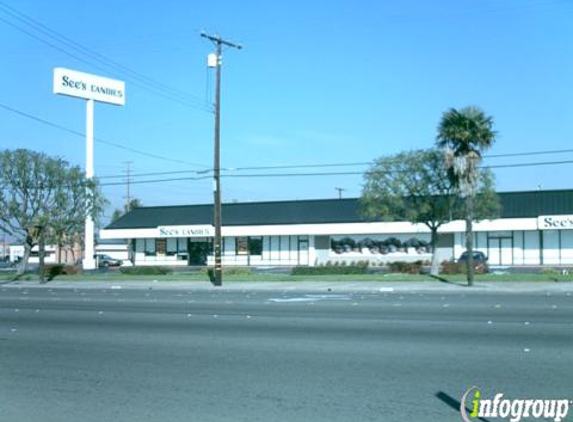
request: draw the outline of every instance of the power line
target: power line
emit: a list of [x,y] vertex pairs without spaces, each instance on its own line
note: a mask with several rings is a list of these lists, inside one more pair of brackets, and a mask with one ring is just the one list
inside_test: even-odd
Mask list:
[[0,18],[0,20],[19,31],[56,50],[84,63],[107,71],[108,67],[130,78],[132,84],[167,99],[188,107],[200,109],[207,112],[212,112],[211,107],[199,97],[189,94],[146,76],[106,57],[59,33],[27,15],[11,7],[0,1],[0,9],[5,13],[38,32],[48,37],[52,40],[74,50],[81,55],[91,58],[87,60],[69,51],[69,48],[63,48],[47,40],[4,18]]
[[[134,153],[153,158],[176,163],[181,164],[207,167],[203,164],[193,163],[167,157],[122,145],[99,138],[93,138],[96,142],[107,145]],[[0,107],[8,111],[26,118],[60,130],[74,135],[80,137],[85,138],[86,134],[63,126],[58,124],[19,110],[4,104],[0,102]]]
[[[315,177],[338,176],[344,176],[367,175],[377,172],[331,172],[309,173],[278,173],[256,174],[233,174],[221,175],[221,177],[226,178],[275,178],[298,177]],[[479,167],[482,168],[513,168],[556,165],[573,164],[573,160],[567,160],[563,161],[541,162],[510,164]],[[213,176],[199,176],[197,177],[184,177],[160,179],[154,179],[131,181],[131,185],[138,184],[142,184],[161,183],[179,181],[200,181],[209,179]],[[123,186],[128,182],[124,181],[114,182],[99,183],[98,187],[115,186]],[[41,186],[42,189],[54,188],[54,186]],[[9,190],[12,188],[6,187],[0,187],[0,189]]]
[[[198,175],[214,171],[203,164],[188,162],[163,156],[118,144],[99,138],[93,138],[96,142],[145,156],[162,160],[181,164],[199,166],[204,168],[200,170],[187,170],[164,172],[155,172],[135,174],[131,174],[131,177],[141,177],[193,173]],[[333,163],[263,166],[239,167],[222,168],[223,171],[267,170],[309,168],[347,167],[371,165],[375,162],[350,162],[348,163]],[[85,133],[77,131],[11,107],[0,102],[0,108],[23,117],[74,135],[80,137],[85,138]],[[537,151],[484,155],[483,158],[494,158],[528,156],[547,155],[569,153],[573,153],[573,149],[562,149],[560,150],[543,150]],[[482,168],[502,168],[567,164],[573,161],[556,161],[554,162],[526,163],[521,164],[491,165],[482,166]],[[123,178],[125,175],[107,175],[99,177],[99,179]],[[362,173],[340,173],[343,174],[364,174]],[[231,175],[225,175],[226,178]]]
[[492,158],[511,157],[526,156],[545,155],[565,153],[573,153],[573,149],[563,149],[561,150],[554,150],[536,151],[528,152],[514,153],[496,154],[484,155],[483,158]]
[[[267,166],[239,167],[234,168],[232,167],[220,169],[223,171],[231,172],[232,171],[259,170],[292,169],[313,168],[346,167],[372,165],[373,162],[351,162],[347,163],[334,163],[312,164],[285,165]],[[500,154],[483,156],[483,158],[493,158],[512,157],[527,156],[546,155],[566,153],[573,153],[573,149],[565,149],[561,150],[553,150]],[[200,174],[213,171],[209,169],[207,170],[187,170],[163,172],[155,172],[132,174],[132,177],[143,177],[193,173]],[[124,175],[106,175],[98,178],[101,179],[107,179],[122,178]],[[485,165],[481,168],[502,168],[510,165]],[[526,165],[536,165],[531,163],[526,163]],[[562,162],[554,162],[558,164]]]
[[[231,168],[223,168],[220,170],[229,172],[233,171],[256,170],[286,169],[309,168],[344,167],[362,165],[368,165],[373,164],[370,162],[365,162],[361,163],[343,163],[321,164],[286,165],[272,166],[247,167]],[[156,172],[133,174],[130,176],[135,177],[139,177],[181,174],[191,173],[202,174],[212,172],[212,168],[207,170],[186,170],[163,172]],[[106,175],[98,178],[103,179],[121,178],[121,175]]]
[[[272,173],[250,174],[229,174],[221,175],[222,178],[274,178],[297,177],[310,177],[343,176],[366,175],[378,172],[365,171],[367,172],[327,172],[305,173]],[[565,161],[536,162],[513,164],[506,164],[490,166],[481,166],[482,169],[492,169],[513,168],[526,167],[545,166],[556,165],[573,164],[573,160],[563,160]],[[202,176],[200,177],[187,177],[160,179],[153,179],[134,181],[130,183],[137,184],[156,183],[178,181],[203,180],[208,179],[212,176]],[[126,182],[111,182],[107,183],[102,183],[98,186],[113,186],[122,185]]]

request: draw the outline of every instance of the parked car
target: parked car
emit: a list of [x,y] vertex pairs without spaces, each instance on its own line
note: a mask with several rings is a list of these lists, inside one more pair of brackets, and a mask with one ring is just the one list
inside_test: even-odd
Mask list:
[[96,254],[94,257],[99,268],[100,267],[121,266],[123,263],[123,261],[118,259],[113,258],[106,254]]
[[[124,263],[123,262],[122,260],[113,258],[106,254],[95,254],[94,256],[95,262],[96,260],[97,267],[103,267],[120,266]],[[79,258],[76,262],[77,265],[81,265],[83,263],[83,259]]]
[[[478,273],[485,273],[489,272],[489,267],[487,263],[488,258],[483,252],[479,251],[473,251],[473,259],[475,271]],[[457,260],[458,264],[465,264],[468,260],[469,255],[467,251],[464,251]]]

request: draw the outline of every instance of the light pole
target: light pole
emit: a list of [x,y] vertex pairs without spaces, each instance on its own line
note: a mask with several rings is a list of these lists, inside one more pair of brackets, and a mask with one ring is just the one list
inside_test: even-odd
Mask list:
[[220,166],[220,97],[222,46],[224,45],[232,48],[241,49],[241,45],[235,44],[223,39],[217,35],[212,36],[202,32],[201,36],[213,42],[216,48],[216,59],[214,65],[216,69],[215,116],[214,141],[214,163],[213,174],[214,182],[213,186],[214,192],[214,220],[215,232],[213,249],[214,253],[214,283],[217,287],[222,285],[222,266],[221,251],[222,247],[221,222],[222,218],[221,207]]

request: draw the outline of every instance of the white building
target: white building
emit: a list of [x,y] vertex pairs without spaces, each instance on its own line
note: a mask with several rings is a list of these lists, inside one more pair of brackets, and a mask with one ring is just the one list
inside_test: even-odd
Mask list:
[[[400,261],[429,260],[431,256],[429,248],[430,234],[425,225],[402,222],[369,221],[361,214],[359,199],[334,199],[223,204],[223,266],[307,266],[339,261],[369,261],[373,263]],[[475,222],[475,248],[488,255],[490,264],[506,266],[573,265],[573,190],[500,193],[503,208],[500,219]],[[130,239],[133,265],[213,265],[212,240],[214,235],[212,205],[138,207],[100,232],[100,239]],[[438,248],[440,259],[457,258],[464,249],[463,235],[465,228],[464,221],[454,221],[441,227]]]

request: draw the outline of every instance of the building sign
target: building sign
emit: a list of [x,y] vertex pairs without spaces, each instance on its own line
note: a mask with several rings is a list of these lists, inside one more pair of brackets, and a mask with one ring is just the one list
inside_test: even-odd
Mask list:
[[552,216],[542,216],[538,217],[538,230],[564,229],[573,229],[573,215],[556,215]]
[[214,231],[213,226],[207,225],[198,225],[196,226],[158,226],[159,237],[175,237],[179,238],[194,237],[210,237],[214,236]]
[[54,68],[53,90],[55,94],[60,94],[103,102],[116,105],[125,105],[125,82],[76,71],[63,68]]

